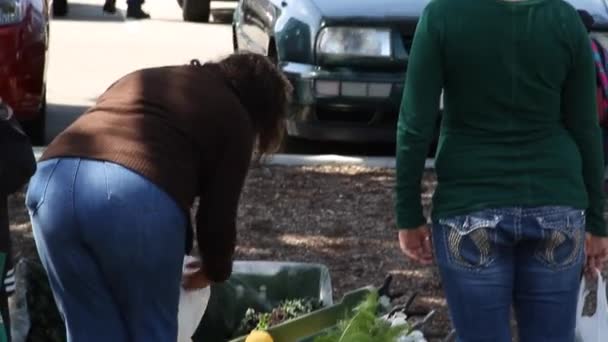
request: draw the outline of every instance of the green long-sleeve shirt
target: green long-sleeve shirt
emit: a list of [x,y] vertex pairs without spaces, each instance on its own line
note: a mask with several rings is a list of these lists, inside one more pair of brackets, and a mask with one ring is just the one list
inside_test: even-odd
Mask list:
[[404,93],[397,131],[397,191],[396,210],[398,227],[402,229],[416,228],[426,222],[422,211],[420,193],[424,162],[437,120],[440,94],[444,89],[444,109],[436,161],[438,184],[433,200],[433,219],[465,214],[488,208],[561,205],[587,210],[587,231],[597,235],[607,236],[603,214],[603,161],[600,129],[598,125],[594,65],[588,35],[575,9],[561,0],[526,0],[515,2],[496,0],[432,0],[425,9],[417,28],[409,60]]

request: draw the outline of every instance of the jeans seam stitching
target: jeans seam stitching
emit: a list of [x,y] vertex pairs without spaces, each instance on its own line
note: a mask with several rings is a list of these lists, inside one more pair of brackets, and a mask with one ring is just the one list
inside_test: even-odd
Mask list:
[[111,196],[110,194],[110,190],[108,178],[108,166],[106,162],[104,162],[103,165],[105,182],[106,190],[106,199],[109,200],[110,200]]
[[71,187],[71,192],[72,208],[74,217],[74,221],[78,224],[78,219],[76,215],[76,208],[75,189],[77,177],[81,163],[82,159],[78,159],[76,165],[73,175]]
[[32,214],[36,214],[45,201],[46,196],[48,187],[51,180],[57,168],[61,161],[61,159],[60,159],[55,162],[51,171],[48,176],[45,180],[44,187],[42,191],[40,200],[39,201],[32,212]]

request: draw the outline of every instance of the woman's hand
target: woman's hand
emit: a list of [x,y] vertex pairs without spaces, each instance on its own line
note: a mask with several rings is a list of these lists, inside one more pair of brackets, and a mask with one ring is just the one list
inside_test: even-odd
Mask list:
[[201,262],[197,260],[187,263],[182,278],[182,287],[187,290],[196,290],[208,287],[212,283],[207,277],[203,266]]
[[430,229],[426,224],[415,229],[403,229],[399,230],[399,241],[401,250],[406,256],[423,265],[429,265],[433,263],[433,255],[431,235]]
[[588,276],[595,279],[597,275],[595,271],[597,269],[602,270],[608,260],[608,237],[594,236],[588,233],[586,235],[585,247],[586,257],[585,272]]

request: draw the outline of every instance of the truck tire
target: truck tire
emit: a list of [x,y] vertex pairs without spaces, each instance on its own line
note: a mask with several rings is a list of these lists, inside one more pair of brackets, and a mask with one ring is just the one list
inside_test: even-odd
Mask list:
[[209,22],[210,10],[210,0],[182,0],[182,12],[184,20],[190,22]]
[[52,15],[55,17],[63,17],[67,15],[68,11],[68,5],[67,0],[54,0],[52,3]]

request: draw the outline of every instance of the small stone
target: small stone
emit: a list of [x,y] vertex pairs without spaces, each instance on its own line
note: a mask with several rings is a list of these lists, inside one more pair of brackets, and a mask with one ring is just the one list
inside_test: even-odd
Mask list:
[[262,175],[267,178],[271,178],[273,175],[272,171],[267,167],[263,167],[262,170]]

